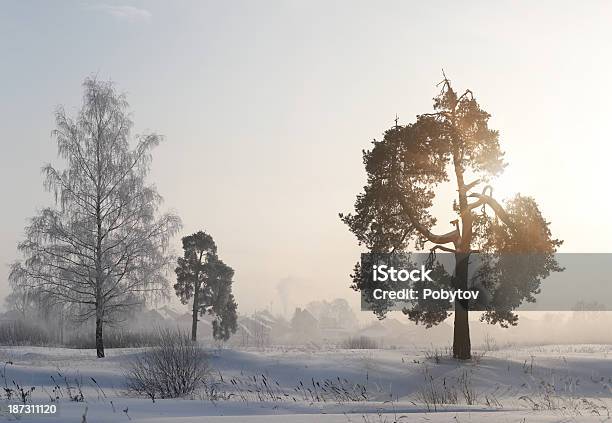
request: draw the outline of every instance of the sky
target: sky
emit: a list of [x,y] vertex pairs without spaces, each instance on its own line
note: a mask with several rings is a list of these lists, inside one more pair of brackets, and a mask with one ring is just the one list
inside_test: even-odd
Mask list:
[[[75,114],[81,104],[82,80],[91,75],[114,82],[129,97],[136,133],[152,130],[164,135],[166,140],[154,151],[151,178],[165,200],[164,207],[182,216],[184,236],[203,228],[217,241],[220,257],[236,270],[234,291],[241,313],[267,308],[282,313],[312,300],[342,297],[357,306],[360,297],[350,289],[349,274],[361,250],[337,213],[350,211],[366,180],[360,153],[398,118],[401,125],[414,121],[416,114],[430,112],[443,69],[457,90],[471,89],[483,108],[492,114],[490,125],[499,131],[508,166],[503,177],[494,184],[498,197],[518,192],[535,196],[555,236],[565,240],[561,252],[610,252],[612,202],[609,193],[611,143],[612,55],[612,2],[541,2],[291,1],[122,1],[0,1],[0,200],[0,298],[8,294],[8,265],[18,258],[16,247],[28,218],[53,201],[43,189],[40,168],[48,161],[61,167],[51,133],[54,127],[53,112],[59,104]],[[450,215],[448,200],[435,206],[439,216]],[[180,239],[173,243],[178,253]]]

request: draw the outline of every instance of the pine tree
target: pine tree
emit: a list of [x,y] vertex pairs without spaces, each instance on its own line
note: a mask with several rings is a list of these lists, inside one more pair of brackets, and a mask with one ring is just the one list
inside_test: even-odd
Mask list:
[[[467,289],[469,256],[476,251],[496,255],[496,260],[481,277],[489,287],[502,287],[494,293],[494,305],[481,316],[483,320],[505,326],[517,324],[517,316],[511,311],[523,301],[528,301],[538,292],[539,282],[551,272],[561,270],[553,257],[562,241],[552,238],[549,223],[542,216],[537,204],[533,198],[519,195],[502,205],[493,196],[489,181],[505,169],[504,156],[499,144],[499,132],[488,127],[489,114],[481,108],[470,89],[459,95],[445,76],[440,94],[434,99],[434,112],[418,115],[415,123],[403,126],[396,124],[385,132],[382,141],[374,140],[372,149],[362,153],[368,179],[364,192],[357,196],[354,214],[340,215],[342,220],[371,253],[387,253],[409,249],[451,252],[455,259],[455,270],[450,281],[454,289]],[[456,215],[447,233],[437,234],[432,231],[437,219],[430,213],[439,185],[452,180],[458,197],[449,204]],[[456,299],[454,310],[453,356],[459,359],[469,359],[472,355],[468,320],[469,302]],[[531,269],[520,287],[515,285],[512,290],[503,290],[512,282],[508,272],[499,271],[513,266],[507,253],[538,253],[540,258]],[[438,324],[449,316],[446,309],[424,311],[405,310],[411,320],[429,326]],[[352,288],[358,290],[369,289],[358,262],[354,269]],[[388,305],[380,302],[373,311],[383,319]],[[510,299],[508,291],[514,292]]]
[[184,305],[192,299],[192,340],[196,342],[198,317],[207,314],[214,316],[212,325],[214,338],[220,340],[227,340],[237,329],[237,306],[232,291],[234,270],[218,258],[216,245],[212,237],[205,232],[200,231],[182,239],[184,253],[183,257],[178,258],[178,265],[175,270],[177,277],[177,282],[174,286],[176,294]]

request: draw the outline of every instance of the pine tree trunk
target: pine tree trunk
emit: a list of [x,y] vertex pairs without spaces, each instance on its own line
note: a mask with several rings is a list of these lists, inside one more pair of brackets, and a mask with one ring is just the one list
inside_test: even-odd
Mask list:
[[194,343],[197,339],[197,313],[195,309],[193,312],[192,329],[191,338]]
[[103,341],[103,321],[102,317],[100,313],[96,313],[96,331],[95,335],[97,358],[101,358],[105,357]]
[[192,311],[192,329],[191,338],[194,343],[197,339],[197,329],[198,315],[199,287],[196,285],[194,292],[193,306]]
[[[455,315],[454,324],[453,347],[453,357],[457,359],[466,360],[471,358],[471,347],[469,321],[468,319],[469,311],[469,300],[455,300]],[[455,268],[454,289],[459,289],[466,290],[468,285],[468,272],[469,254],[461,253],[456,253],[455,256],[456,263]]]

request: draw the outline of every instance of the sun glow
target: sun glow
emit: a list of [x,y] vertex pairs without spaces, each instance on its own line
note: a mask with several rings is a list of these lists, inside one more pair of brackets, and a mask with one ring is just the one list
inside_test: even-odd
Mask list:
[[509,199],[514,197],[515,195],[524,190],[525,186],[519,178],[509,173],[505,173],[490,181],[489,184],[493,189],[492,196],[500,202],[504,202]]

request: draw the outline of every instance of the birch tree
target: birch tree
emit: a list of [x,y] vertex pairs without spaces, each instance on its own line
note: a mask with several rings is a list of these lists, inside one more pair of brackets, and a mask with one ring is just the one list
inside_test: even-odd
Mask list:
[[13,264],[10,277],[12,283],[42,292],[69,306],[77,320],[95,320],[95,343],[98,357],[104,357],[103,327],[132,307],[141,304],[155,294],[163,294],[168,288],[167,270],[171,260],[168,251],[169,238],[180,229],[181,221],[175,214],[158,212],[162,199],[154,186],[146,181],[151,165],[151,151],[162,139],[155,133],[136,136],[134,149],[130,146],[132,125],[125,96],[116,92],[113,83],[89,78],[83,82],[84,91],[82,108],[73,119],[61,106],[55,113],[56,129],[51,133],[57,144],[59,157],[66,162],[63,170],[48,164],[43,167],[44,188],[54,194],[55,204],[40,211],[25,229],[25,240],[18,245],[23,259]]

